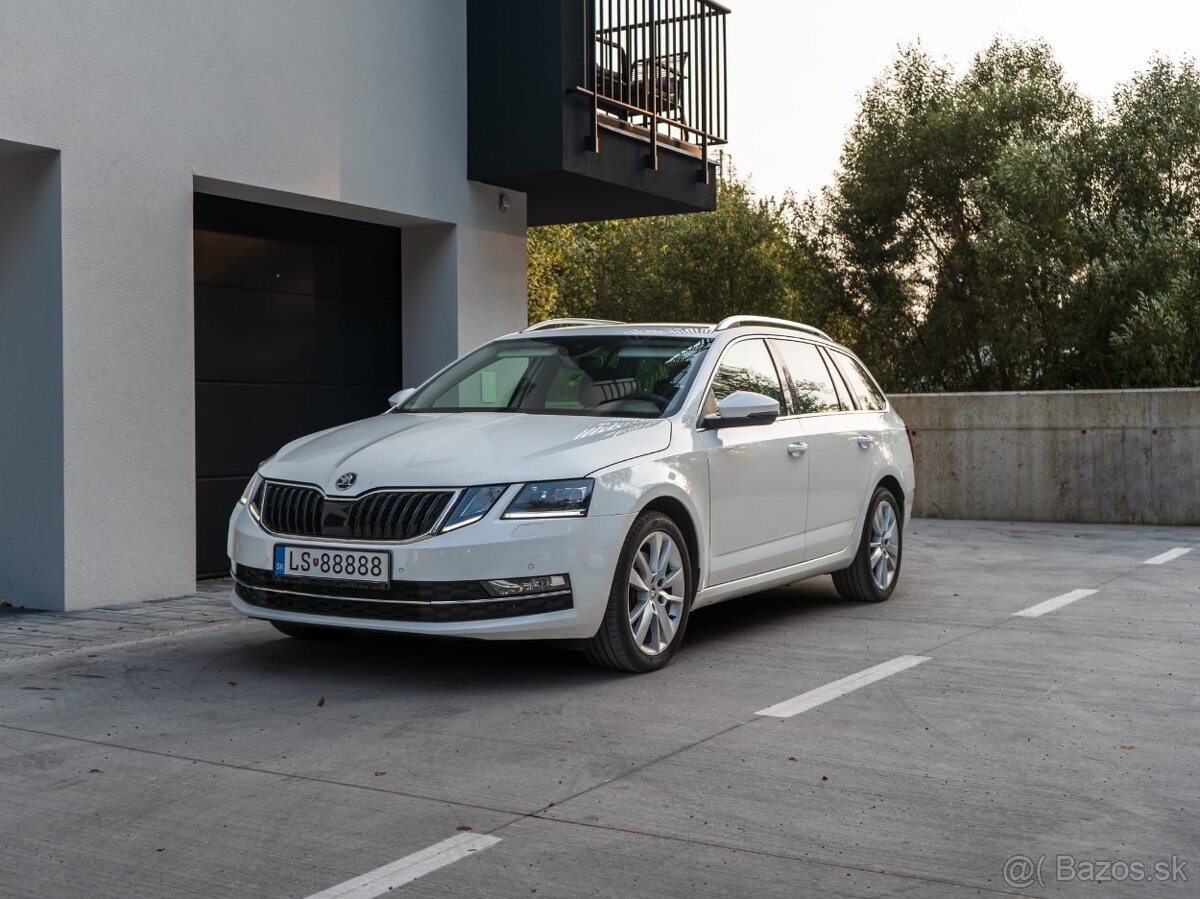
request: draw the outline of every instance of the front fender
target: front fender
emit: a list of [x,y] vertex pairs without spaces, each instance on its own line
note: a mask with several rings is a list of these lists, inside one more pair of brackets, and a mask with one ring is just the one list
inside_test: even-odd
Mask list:
[[709,482],[707,457],[701,452],[637,459],[594,472],[595,486],[589,515],[621,515],[639,513],[657,500],[670,499],[680,506],[688,516],[696,538],[698,578],[697,590],[707,583],[709,532]]

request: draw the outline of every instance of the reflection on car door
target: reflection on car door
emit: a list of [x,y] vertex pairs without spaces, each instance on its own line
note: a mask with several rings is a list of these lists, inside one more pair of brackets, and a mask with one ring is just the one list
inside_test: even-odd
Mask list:
[[[710,474],[710,584],[718,584],[800,563],[804,557],[804,529],[808,474],[803,425],[799,419],[783,417],[771,424],[699,431],[698,440],[708,455]],[[786,417],[787,407],[780,378],[764,339],[756,338],[731,343],[720,360],[706,402],[705,415],[715,411],[715,403],[736,390],[748,390],[777,398],[781,404],[781,414]]]
[[811,496],[806,540],[807,558],[814,559],[843,550],[859,535],[856,527],[858,516],[867,500],[878,466],[886,401],[856,361],[839,351],[820,350],[847,412],[829,416],[823,425],[823,438],[811,440],[825,449],[819,454],[814,450],[811,466],[813,484],[822,484],[822,494]]
[[809,485],[805,531],[806,560],[836,552],[846,546],[856,517],[864,488],[862,481],[865,476],[854,440],[857,413],[849,402],[845,388],[831,371],[829,363],[815,344],[805,341],[779,338],[772,341],[791,385],[796,410],[803,415],[808,447]]

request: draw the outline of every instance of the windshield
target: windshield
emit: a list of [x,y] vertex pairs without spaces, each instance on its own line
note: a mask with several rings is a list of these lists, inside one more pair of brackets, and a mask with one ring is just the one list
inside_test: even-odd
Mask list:
[[461,412],[476,411],[647,418],[657,418],[673,413],[682,402],[701,358],[711,342],[708,338],[625,335],[542,336],[493,342],[463,358],[419,390],[395,412]]

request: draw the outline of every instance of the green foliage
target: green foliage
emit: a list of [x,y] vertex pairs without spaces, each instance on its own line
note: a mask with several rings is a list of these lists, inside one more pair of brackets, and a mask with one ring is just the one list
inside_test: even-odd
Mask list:
[[865,94],[843,150],[841,170],[830,188],[803,201],[759,199],[733,170],[722,179],[715,213],[531,229],[530,236],[530,318],[573,315],[630,320],[714,321],[733,313],[764,314],[812,322],[856,349],[890,390],[969,390],[1198,385],[1200,380],[1200,77],[1194,65],[1155,60],[1117,91],[1109,108],[1098,108],[1071,85],[1045,43],[995,40],[959,76],[916,46],[905,49]]
[[781,316],[805,315],[791,274],[794,264],[785,203],[755,198],[746,184],[733,175],[721,181],[719,209],[708,214],[657,217],[530,229],[529,242],[530,311],[531,320],[568,315],[648,321],[713,321],[732,309],[745,313]]

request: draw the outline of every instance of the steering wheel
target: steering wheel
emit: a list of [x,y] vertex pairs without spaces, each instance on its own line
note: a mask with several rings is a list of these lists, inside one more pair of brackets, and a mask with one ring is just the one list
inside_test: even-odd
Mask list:
[[640,400],[652,403],[658,408],[660,412],[664,410],[670,402],[659,394],[648,392],[643,393],[636,393],[622,399],[626,401]]

